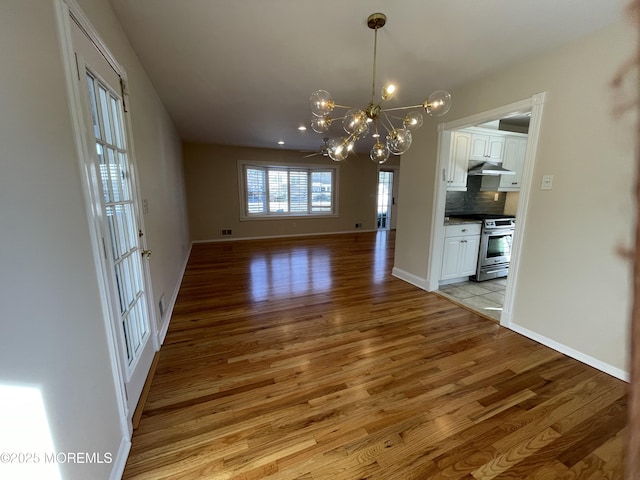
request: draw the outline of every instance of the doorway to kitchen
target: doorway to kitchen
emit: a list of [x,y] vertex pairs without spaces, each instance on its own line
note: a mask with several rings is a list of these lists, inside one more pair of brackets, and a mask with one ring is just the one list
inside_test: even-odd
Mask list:
[[377,201],[376,202],[376,224],[378,230],[395,230],[396,226],[396,218],[397,204],[396,200],[398,183],[398,169],[392,168],[385,168],[378,171]]
[[[525,230],[526,215],[542,111],[546,96],[544,92],[521,101],[440,125],[440,138],[438,160],[438,173],[434,187],[435,191],[432,237],[428,276],[428,290],[442,293],[457,302],[494,319],[498,319],[503,326],[509,326],[512,321],[513,299],[518,277],[518,261]],[[479,280],[475,266],[470,264],[470,255],[463,255],[466,247],[477,245],[469,235],[474,234],[480,237],[485,226],[507,219],[511,220],[515,218],[512,233],[513,243],[509,245],[510,255],[507,275],[493,285]],[[505,141],[498,133],[474,136],[471,130],[480,126],[486,130],[490,125],[515,114],[522,116],[530,113],[529,126],[524,145],[519,191],[515,196],[517,205],[506,205],[504,187],[499,183],[504,173],[495,173],[502,162],[502,153],[506,152]],[[448,212],[463,213],[469,209],[473,213],[484,213],[481,206],[474,212],[468,207],[466,195],[469,189],[486,203],[500,203],[502,209],[497,216],[480,219],[474,218],[453,218]],[[445,255],[457,250],[450,248],[456,238],[448,238],[457,233],[460,238],[459,276],[449,275],[444,281],[442,276],[443,266],[451,267],[450,258],[445,262]],[[493,302],[491,316],[477,307],[472,301],[484,300],[483,295],[502,302]],[[453,206],[448,192],[464,192],[458,200],[464,203]],[[497,175],[492,179],[482,180],[485,173]],[[514,151],[517,151],[518,135],[514,133]],[[493,161],[495,151],[500,152],[499,160]],[[460,297],[475,298],[464,303]],[[470,173],[469,167],[478,167],[475,172]],[[475,150],[482,150],[481,158],[474,158],[480,154]],[[504,214],[507,208],[514,208],[510,213]],[[456,150],[463,147],[465,152],[461,154]],[[458,137],[468,142],[457,142]],[[490,247],[486,256],[492,256]],[[457,286],[447,286],[453,283]]]

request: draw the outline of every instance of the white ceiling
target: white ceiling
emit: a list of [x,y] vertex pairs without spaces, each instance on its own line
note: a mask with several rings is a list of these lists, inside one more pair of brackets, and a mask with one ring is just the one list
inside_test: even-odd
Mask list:
[[[312,131],[300,132],[296,128],[311,121],[308,98],[317,89],[329,90],[338,104],[366,107],[371,95],[374,33],[365,25],[368,15],[377,11],[387,14],[387,25],[378,32],[377,88],[390,79],[400,87],[396,98],[389,102],[389,107],[422,103],[434,89],[452,90],[509,63],[573,40],[604,27],[622,17],[625,0],[326,0],[110,0],[128,37],[171,116],[183,140],[187,141],[299,150],[314,150],[320,147],[323,136]],[[282,148],[276,144],[279,139],[287,142]]]

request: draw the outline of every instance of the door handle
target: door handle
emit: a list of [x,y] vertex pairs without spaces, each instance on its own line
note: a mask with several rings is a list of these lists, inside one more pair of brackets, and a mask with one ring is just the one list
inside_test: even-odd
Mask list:
[[152,251],[150,250],[146,250],[142,249],[141,252],[142,257],[145,258],[149,259],[151,255]]

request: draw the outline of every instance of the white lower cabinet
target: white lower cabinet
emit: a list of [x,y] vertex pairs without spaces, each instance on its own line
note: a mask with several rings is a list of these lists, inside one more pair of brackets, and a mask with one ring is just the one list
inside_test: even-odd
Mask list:
[[440,280],[446,280],[474,275],[476,271],[480,242],[480,236],[481,224],[462,224],[460,225],[449,225],[445,226],[445,237]]

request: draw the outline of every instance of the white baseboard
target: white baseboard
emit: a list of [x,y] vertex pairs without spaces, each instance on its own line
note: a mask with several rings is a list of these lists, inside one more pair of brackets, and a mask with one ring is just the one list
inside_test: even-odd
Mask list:
[[177,298],[184,276],[193,244],[192,242],[184,260],[183,265],[168,305],[164,314],[164,321],[161,329],[158,333],[158,345],[162,345],[166,336],[169,327],[170,321]]
[[399,267],[393,267],[392,272],[393,276],[409,283],[417,287],[428,291],[428,283],[427,279],[418,276],[398,268]]
[[626,382],[630,382],[630,376],[629,372],[619,369],[599,360],[546,337],[514,323],[511,323],[508,328],[526,337],[536,341],[552,349],[564,354],[601,371]]
[[335,235],[346,234],[370,232],[376,232],[378,229],[357,229],[357,230],[330,232],[313,233],[291,234],[267,236],[245,237],[237,237],[220,239],[200,240],[196,240],[192,242],[193,244],[208,243],[251,240],[271,239],[284,238],[305,237],[316,236]]
[[131,442],[128,438],[123,436],[121,440],[120,445],[118,451],[113,459],[112,467],[110,477],[109,475],[109,480],[121,480],[123,475],[126,464],[128,457],[129,452],[131,448]]

